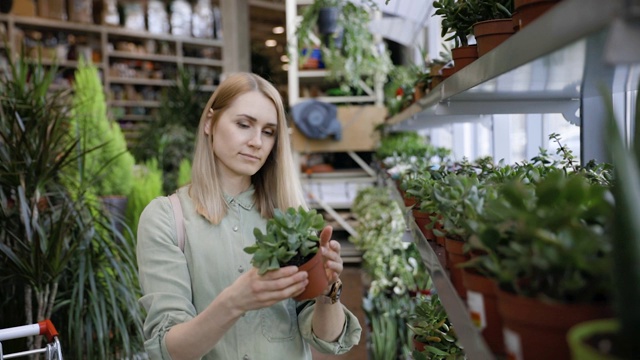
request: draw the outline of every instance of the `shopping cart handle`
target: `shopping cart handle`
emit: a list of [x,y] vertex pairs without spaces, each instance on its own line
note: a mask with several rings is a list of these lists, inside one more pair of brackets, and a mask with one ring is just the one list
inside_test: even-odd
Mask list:
[[40,331],[39,334],[42,335],[46,336],[49,342],[52,342],[54,337],[58,336],[58,333],[52,322],[48,319],[38,322],[38,323]]

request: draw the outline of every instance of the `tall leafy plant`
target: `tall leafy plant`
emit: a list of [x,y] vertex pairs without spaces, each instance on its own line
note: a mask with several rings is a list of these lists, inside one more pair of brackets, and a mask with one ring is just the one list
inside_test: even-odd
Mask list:
[[612,241],[613,246],[612,253],[614,310],[620,326],[613,340],[613,353],[620,358],[631,359],[637,356],[640,352],[640,346],[635,335],[640,333],[640,308],[636,305],[640,304],[640,185],[637,181],[640,177],[640,99],[636,91],[635,118],[633,140],[630,148],[626,148],[620,134],[610,96],[605,97],[608,111],[606,138],[607,146],[614,165],[614,181],[613,192],[615,200]]
[[[3,289],[0,293],[0,298],[20,291],[25,304],[12,304],[10,298],[3,298],[1,310],[4,316],[9,316],[13,311],[22,314],[17,320],[22,323],[31,323],[51,317],[58,294],[58,289],[61,277],[74,258],[74,253],[81,244],[73,240],[77,234],[87,228],[79,214],[82,210],[82,204],[71,198],[69,191],[60,183],[59,174],[61,170],[75,161],[77,144],[66,132],[70,119],[65,105],[69,98],[70,92],[47,93],[54,78],[56,69],[46,69],[39,65],[31,65],[23,57],[15,61],[9,60],[9,73],[0,77],[0,261],[0,277]],[[11,325],[3,321],[3,326]]]
[[118,123],[111,121],[108,117],[104,91],[97,67],[81,58],[77,69],[74,75],[73,120],[71,131],[80,138],[80,149],[95,149],[86,154],[82,159],[83,174],[92,179],[93,187],[99,196],[125,196],[129,194],[135,160],[127,148],[126,141]]
[[156,120],[148,123],[143,131],[146,136],[138,141],[134,146],[132,151],[139,162],[147,161],[153,158],[157,159],[160,167],[163,172],[163,191],[167,194],[172,193],[179,185],[178,177],[180,164],[184,159],[191,159],[196,130],[198,126],[203,105],[210,95],[200,90],[200,81],[194,75],[184,68],[179,68],[178,77],[174,85],[163,90],[160,107]]

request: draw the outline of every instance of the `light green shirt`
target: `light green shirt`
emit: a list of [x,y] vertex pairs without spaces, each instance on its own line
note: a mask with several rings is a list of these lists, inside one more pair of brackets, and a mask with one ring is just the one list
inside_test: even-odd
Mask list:
[[[205,309],[223,289],[229,286],[245,271],[251,267],[251,256],[242,250],[255,242],[253,230],[256,226],[264,232],[267,222],[254,207],[254,187],[234,198],[226,196],[227,214],[219,225],[214,225],[196,213],[186,187],[177,191],[182,207],[186,232],[184,253],[178,248],[174,216],[169,199],[165,197],[156,198],[145,208],[140,218],[137,240],[137,252],[140,280],[144,296],[139,300],[148,313],[144,324],[145,348],[151,359],[170,359],[163,337],[172,326],[190,320]],[[336,342],[329,343],[317,338],[311,331],[312,317],[315,304],[313,300],[298,303],[289,298],[268,308],[248,312],[235,323],[204,359],[258,359],[262,360],[311,359],[310,344],[323,353],[343,354],[360,341],[361,327],[356,317],[344,307],[346,321],[342,333]]]

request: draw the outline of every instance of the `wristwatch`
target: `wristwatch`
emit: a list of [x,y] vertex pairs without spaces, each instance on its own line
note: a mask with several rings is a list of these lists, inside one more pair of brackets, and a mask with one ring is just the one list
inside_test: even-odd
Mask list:
[[337,281],[333,283],[328,293],[328,294],[320,296],[320,299],[322,303],[327,304],[335,304],[340,298],[340,297],[342,290],[342,283],[340,279],[337,280]]

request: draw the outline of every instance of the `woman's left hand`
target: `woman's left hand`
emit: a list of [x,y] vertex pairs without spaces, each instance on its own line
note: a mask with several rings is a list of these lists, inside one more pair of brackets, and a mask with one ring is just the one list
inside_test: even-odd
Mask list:
[[339,242],[335,240],[331,240],[332,232],[333,230],[331,226],[325,226],[320,235],[320,250],[323,256],[325,269],[327,276],[330,285],[337,281],[343,269],[343,261],[340,254],[341,246]]

